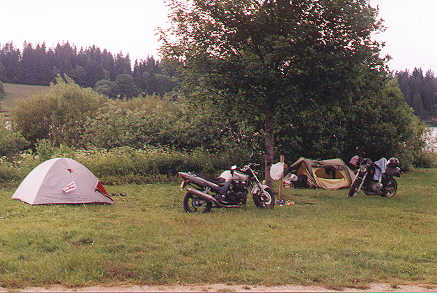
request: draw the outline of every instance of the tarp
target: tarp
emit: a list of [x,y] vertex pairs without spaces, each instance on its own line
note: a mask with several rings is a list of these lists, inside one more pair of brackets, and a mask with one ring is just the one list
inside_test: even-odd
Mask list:
[[345,164],[343,160],[336,158],[337,159],[319,160],[313,160],[301,157],[289,167],[288,171],[299,176],[303,175],[307,177],[307,183],[309,188],[321,188],[333,190],[343,188],[348,188],[352,182],[355,175],[351,169]]
[[37,204],[74,204],[97,203],[103,203],[112,204],[113,201],[95,175],[83,165],[73,159],[65,158],[55,158],[44,162],[33,169],[25,178],[21,183],[13,195],[11,199],[17,199],[32,205]]

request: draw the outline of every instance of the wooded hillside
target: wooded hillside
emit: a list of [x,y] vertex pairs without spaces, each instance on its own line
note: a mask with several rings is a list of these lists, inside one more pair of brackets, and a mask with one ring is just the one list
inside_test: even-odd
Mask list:
[[0,80],[4,82],[34,85],[47,85],[54,80],[57,75],[68,76],[82,87],[93,87],[97,86],[97,90],[112,97],[121,96],[128,97],[135,96],[139,93],[152,94],[162,94],[171,90],[175,85],[170,74],[164,71],[161,63],[152,57],[148,57],[144,60],[135,60],[133,69],[129,55],[124,56],[122,53],[114,54],[105,49],[101,49],[95,46],[80,49],[68,43],[57,44],[55,48],[47,48],[45,43],[34,45],[26,42],[22,50],[15,47],[13,43],[8,43],[0,46]]
[[407,70],[398,72],[396,75],[399,83],[399,86],[407,103],[414,109],[416,115],[425,120],[432,120],[433,117],[437,117],[437,80],[433,73],[430,69],[424,74],[422,68],[415,68],[411,73]]

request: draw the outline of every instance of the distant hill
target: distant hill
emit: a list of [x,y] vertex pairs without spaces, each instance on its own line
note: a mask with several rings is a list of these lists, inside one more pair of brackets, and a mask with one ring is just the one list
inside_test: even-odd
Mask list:
[[13,105],[15,100],[31,96],[35,94],[44,93],[49,91],[49,87],[47,86],[31,85],[15,84],[9,83],[4,83],[5,90],[5,94],[6,94],[3,102],[2,105],[3,110],[7,110],[7,108]]

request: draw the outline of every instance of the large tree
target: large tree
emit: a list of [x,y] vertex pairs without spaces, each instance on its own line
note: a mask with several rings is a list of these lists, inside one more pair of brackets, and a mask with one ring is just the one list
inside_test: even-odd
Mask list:
[[278,124],[275,114],[286,109],[293,115],[293,109],[300,108],[304,105],[314,106],[321,102],[326,103],[340,99],[352,99],[357,92],[363,91],[364,76],[372,72],[377,74],[385,72],[384,61],[378,56],[382,45],[371,39],[371,34],[381,29],[381,24],[377,19],[377,10],[369,6],[366,0],[180,0],[169,0],[171,26],[160,35],[163,41],[162,52],[165,61],[181,64],[181,72],[182,84],[197,96],[213,100],[226,111],[235,110],[243,117],[250,117],[254,121],[262,121],[265,138],[265,172],[268,185],[272,183],[269,175],[270,167],[274,158],[274,131]]

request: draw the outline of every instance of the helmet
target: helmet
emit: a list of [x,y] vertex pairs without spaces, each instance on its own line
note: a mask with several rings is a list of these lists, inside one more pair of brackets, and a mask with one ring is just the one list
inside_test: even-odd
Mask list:
[[358,167],[360,159],[361,158],[357,155],[354,156],[350,159],[349,164],[355,167]]
[[393,157],[391,158],[390,158],[387,162],[386,166],[389,167],[398,167],[400,164],[399,160],[397,158]]

